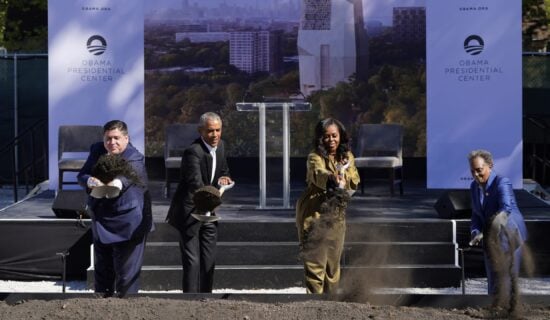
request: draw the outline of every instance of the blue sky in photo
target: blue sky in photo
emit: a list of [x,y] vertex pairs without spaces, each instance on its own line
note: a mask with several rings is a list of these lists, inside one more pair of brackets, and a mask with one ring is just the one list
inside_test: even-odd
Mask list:
[[[286,4],[290,2],[297,3],[301,3],[301,0],[155,0],[155,1],[145,1],[145,12],[150,12],[151,10],[178,9],[182,8],[182,4],[187,1],[188,5],[198,5],[202,7],[216,7],[224,3],[228,5],[249,6],[264,9],[272,7],[278,4]],[[392,8],[400,6],[425,6],[426,0],[363,0],[363,7],[365,14],[365,20],[376,20],[380,21],[385,25],[391,25],[392,19]]]

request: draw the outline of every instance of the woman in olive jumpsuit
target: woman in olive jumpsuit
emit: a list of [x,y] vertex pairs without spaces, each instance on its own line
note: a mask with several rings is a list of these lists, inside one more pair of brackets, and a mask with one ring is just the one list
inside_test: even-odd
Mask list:
[[305,273],[305,285],[308,293],[335,293],[340,279],[340,259],[342,254],[346,228],[345,223],[345,208],[349,199],[348,190],[356,190],[359,183],[359,175],[354,163],[354,157],[349,148],[349,139],[344,127],[340,121],[332,118],[327,118],[318,123],[315,130],[314,149],[308,156],[307,165],[306,189],[298,200],[296,206],[296,221]]

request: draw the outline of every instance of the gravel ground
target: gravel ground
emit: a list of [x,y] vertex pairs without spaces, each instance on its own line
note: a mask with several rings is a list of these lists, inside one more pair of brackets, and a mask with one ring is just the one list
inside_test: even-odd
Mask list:
[[[510,318],[506,315],[496,316],[487,309],[477,308],[455,309],[432,308],[402,307],[383,305],[372,305],[368,303],[356,303],[329,301],[309,301],[289,303],[254,303],[241,301],[215,300],[204,299],[195,301],[152,298],[143,297],[123,299],[109,298],[72,299],[45,301],[37,300],[24,301],[14,305],[9,305],[4,302],[0,303],[0,319],[10,320],[14,319],[25,320],[38,319],[42,320],[55,319],[79,320],[92,319],[139,319],[143,320],[156,319],[200,319],[204,320],[217,319],[237,319],[241,320],[264,319],[328,319],[392,319],[399,320],[422,319],[426,320],[481,319]],[[523,305],[521,313],[511,318],[516,319],[550,319],[550,308],[546,306]]]
[[[412,319],[443,319],[447,320],[458,319],[550,319],[550,305],[522,304],[517,314],[510,315],[504,310],[490,310],[486,307],[448,308],[412,307],[371,304],[368,297],[362,303],[319,300],[288,302],[261,303],[210,298],[191,300],[179,299],[178,292],[164,292],[174,297],[130,297],[125,299],[90,297],[70,298],[70,293],[90,293],[83,282],[77,281],[66,284],[69,298],[60,300],[23,300],[13,304],[0,301],[0,320],[9,319],[32,320],[65,319],[69,320],[102,319],[138,319],[142,320],[157,319],[238,319],[242,320],[263,319],[308,319],[393,319],[397,320]],[[0,292],[38,293],[43,292],[61,292],[61,283],[44,281],[38,282],[0,281]],[[460,299],[461,288],[444,288],[440,289],[420,288],[395,289],[380,289],[379,293],[456,295]],[[543,279],[521,279],[521,288],[522,294],[550,296],[550,279]],[[216,293],[288,294],[304,294],[303,288],[289,288],[281,290],[234,290],[230,289],[216,290]],[[469,279],[466,283],[467,295],[485,297],[486,287],[486,279]]]

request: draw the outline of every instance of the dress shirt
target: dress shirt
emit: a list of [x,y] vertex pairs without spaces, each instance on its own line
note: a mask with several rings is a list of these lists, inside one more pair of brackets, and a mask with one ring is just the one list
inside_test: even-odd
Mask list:
[[212,157],[212,168],[211,173],[210,182],[212,185],[214,177],[216,168],[216,151],[217,147],[213,147],[211,146],[203,140],[201,136],[201,139],[202,141],[209,151],[209,152]]

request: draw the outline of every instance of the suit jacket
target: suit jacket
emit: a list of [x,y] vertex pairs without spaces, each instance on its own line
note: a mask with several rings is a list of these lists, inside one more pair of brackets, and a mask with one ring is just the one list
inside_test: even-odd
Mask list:
[[508,178],[503,177],[491,172],[490,176],[487,183],[482,204],[480,200],[480,194],[481,186],[475,181],[472,182],[470,187],[472,203],[471,231],[476,230],[482,232],[487,231],[492,216],[497,213],[504,211],[508,213],[507,227],[510,231],[515,232],[519,235],[520,244],[527,240],[527,232],[523,217],[518,207],[511,183]]
[[[327,200],[326,190],[329,179],[329,175],[337,173],[336,163],[332,160],[323,157],[313,150],[308,156],[307,161],[307,170],[306,179],[307,187],[301,195],[296,204],[296,221],[300,241],[304,241],[305,230],[308,229],[313,218],[319,215],[323,202]],[[350,165],[344,173],[346,180],[345,190],[356,190],[360,181],[353,154],[349,151],[347,155]]]
[[181,179],[173,198],[166,218],[167,222],[182,232],[192,235],[198,232],[201,223],[190,215],[194,210],[194,205],[192,199],[194,192],[201,187],[208,185],[213,185],[218,188],[217,182],[220,177],[225,176],[230,176],[224,148],[224,143],[221,139],[216,150],[216,167],[212,183],[210,182],[213,159],[201,138],[199,136],[184,152],[180,169]]
[[[150,195],[147,189],[147,175],[144,160],[144,156],[134,147],[130,143],[121,155],[132,167],[137,174],[142,184],[140,187],[124,177],[119,177],[123,184],[123,188],[119,197],[112,199],[98,199],[88,196],[88,208],[93,212],[92,221],[92,228],[94,239],[99,240],[104,244],[120,242],[138,238],[143,238],[149,231],[153,229],[152,220],[152,212]],[[87,181],[90,176],[93,167],[101,155],[108,153],[101,141],[92,145],[86,162],[80,171],[77,176],[78,182],[86,188]]]
[[104,244],[116,243],[136,239],[142,239],[151,226],[147,220],[143,218],[144,204],[144,188],[133,183],[123,187],[119,196],[115,198],[107,199],[108,198],[97,199],[90,196],[88,200],[88,208],[92,215],[92,224],[91,226],[94,238]]

